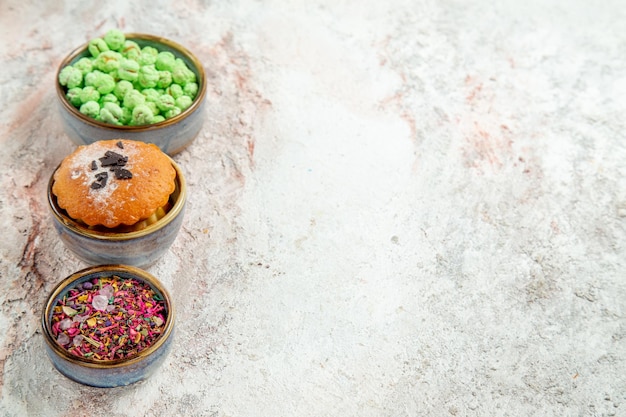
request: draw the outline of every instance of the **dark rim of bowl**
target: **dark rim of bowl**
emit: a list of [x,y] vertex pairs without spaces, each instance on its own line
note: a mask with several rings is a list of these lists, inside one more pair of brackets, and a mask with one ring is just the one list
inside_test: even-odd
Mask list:
[[[47,299],[42,315],[41,327],[44,338],[49,347],[60,357],[72,363],[91,368],[105,369],[128,366],[143,360],[158,350],[172,334],[174,327],[175,313],[169,292],[163,286],[157,278],[145,271],[135,267],[124,265],[100,265],[86,268],[72,274],[58,284],[52,291]],[[75,282],[89,275],[99,275],[111,276],[117,273],[123,273],[148,284],[163,297],[167,312],[164,332],[158,337],[152,345],[129,358],[106,361],[86,358],[73,355],[57,344],[52,333],[49,319],[51,311],[54,307],[58,297],[65,291],[70,289]]]
[[118,241],[129,240],[145,236],[163,228],[181,214],[185,206],[187,190],[185,178],[180,167],[168,156],[176,172],[176,176],[175,180],[176,188],[172,194],[175,200],[170,210],[160,219],[141,230],[126,232],[108,232],[89,228],[69,217],[65,211],[57,203],[57,199],[52,190],[54,182],[54,175],[58,169],[58,165],[49,179],[47,191],[48,203],[53,215],[57,221],[75,233],[90,238],[101,240],[113,240]]
[[116,125],[99,121],[83,114],[67,100],[64,87],[59,84],[59,75],[61,70],[72,63],[82,54],[88,49],[88,42],[75,49],[62,61],[57,70],[56,75],[55,82],[57,94],[64,108],[83,122],[97,127],[111,129],[121,131],[135,132],[148,131],[162,128],[178,122],[197,110],[201,105],[204,99],[206,92],[206,78],[203,66],[193,53],[181,45],[168,39],[161,37],[148,34],[136,33],[125,34],[126,40],[141,41],[147,41],[162,44],[178,53],[180,57],[184,57],[192,63],[199,82],[199,86],[198,93],[190,107],[173,117],[157,123],[136,126]]

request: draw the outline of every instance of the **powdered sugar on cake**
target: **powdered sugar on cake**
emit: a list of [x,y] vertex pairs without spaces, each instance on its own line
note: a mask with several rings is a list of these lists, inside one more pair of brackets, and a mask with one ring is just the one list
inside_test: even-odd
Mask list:
[[114,192],[118,189],[120,181],[128,181],[129,178],[118,179],[114,173],[114,169],[110,166],[103,166],[101,160],[108,151],[125,157],[125,162],[122,169],[132,173],[134,162],[138,162],[137,158],[141,158],[141,155],[132,143],[125,142],[122,147],[104,146],[100,144],[93,144],[82,151],[75,154],[72,159],[70,169],[71,173],[71,177],[74,181],[82,177],[82,186],[89,190],[87,196],[97,208],[104,208],[112,202],[111,197]]

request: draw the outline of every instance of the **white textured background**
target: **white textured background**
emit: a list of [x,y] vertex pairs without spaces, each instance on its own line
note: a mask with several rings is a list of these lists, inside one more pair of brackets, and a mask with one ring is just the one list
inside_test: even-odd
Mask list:
[[[516,1],[392,0],[381,2],[345,1],[264,1],[36,2],[5,0],[0,3],[0,142],[4,156],[0,171],[0,414],[8,416],[391,416],[626,416],[626,9],[623,1]],[[190,48],[204,64],[210,82],[206,124],[194,144],[176,157],[188,177],[190,197],[183,229],[168,255],[151,269],[174,295],[178,315],[176,342],[166,364],[150,379],[127,388],[103,390],[81,386],[60,375],[45,357],[38,321],[46,295],[59,280],[85,266],[61,245],[54,232],[45,201],[45,187],[52,170],[74,147],[61,128],[53,89],[56,66],[70,50],[111,28],[166,36]]]

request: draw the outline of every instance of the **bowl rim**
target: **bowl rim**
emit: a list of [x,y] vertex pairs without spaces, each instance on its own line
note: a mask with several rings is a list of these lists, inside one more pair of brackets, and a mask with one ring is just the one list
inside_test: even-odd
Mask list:
[[57,166],[50,177],[47,188],[47,198],[50,209],[54,218],[61,224],[74,233],[89,238],[105,241],[121,241],[130,240],[143,237],[153,233],[161,229],[170,223],[179,215],[183,212],[186,203],[187,195],[187,187],[185,178],[181,168],[170,156],[166,154],[176,172],[175,182],[178,189],[178,197],[169,211],[162,218],[143,229],[135,231],[123,232],[106,232],[90,229],[71,218],[57,204],[56,197],[52,191],[54,180],[54,176],[61,164]]
[[[41,327],[43,336],[46,343],[56,355],[69,362],[85,367],[101,369],[108,369],[128,366],[144,360],[158,350],[172,334],[176,315],[171,296],[167,290],[156,277],[144,270],[133,266],[117,264],[108,264],[88,267],[73,273],[57,284],[48,296],[41,317]],[[56,343],[52,334],[48,318],[55,304],[56,298],[64,291],[70,289],[73,284],[85,276],[99,274],[104,272],[109,273],[109,277],[117,272],[121,272],[130,275],[137,279],[146,283],[155,289],[162,295],[168,314],[165,324],[164,332],[157,338],[153,344],[130,358],[103,361],[76,356],[71,354]]]
[[206,76],[203,65],[193,53],[183,46],[169,39],[154,35],[143,33],[124,33],[126,40],[150,41],[163,44],[176,51],[181,55],[189,59],[195,68],[199,79],[199,86],[198,93],[190,106],[179,114],[171,118],[155,123],[144,125],[131,126],[123,125],[116,125],[99,121],[83,114],[66,99],[64,88],[59,82],[59,75],[62,69],[68,65],[76,58],[87,50],[89,45],[89,41],[76,48],[65,57],[58,66],[55,76],[55,83],[57,95],[63,107],[71,114],[85,123],[96,127],[114,130],[122,132],[141,132],[159,129],[172,125],[186,118],[200,108],[204,100],[206,93]]

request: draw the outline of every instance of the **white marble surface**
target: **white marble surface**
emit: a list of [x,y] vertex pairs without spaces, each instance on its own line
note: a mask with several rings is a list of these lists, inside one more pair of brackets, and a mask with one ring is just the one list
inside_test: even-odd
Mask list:
[[[0,142],[5,156],[0,173],[1,252],[0,281],[0,416],[17,416],[617,416],[626,414],[626,12],[623,1],[529,1],[393,0],[382,2],[344,1],[268,1],[32,2],[5,0],[0,3]],[[53,86],[56,66],[71,49],[112,27],[163,35],[188,46],[203,61],[210,81],[206,124],[194,144],[175,158],[187,173],[191,195],[183,229],[167,256],[151,269],[173,294],[178,311],[177,339],[168,361],[151,379],[127,388],[104,390],[78,385],[57,373],[44,355],[38,322],[45,296],[59,280],[84,266],[58,242],[45,203],[45,187],[52,170],[73,147],[60,127]]]

